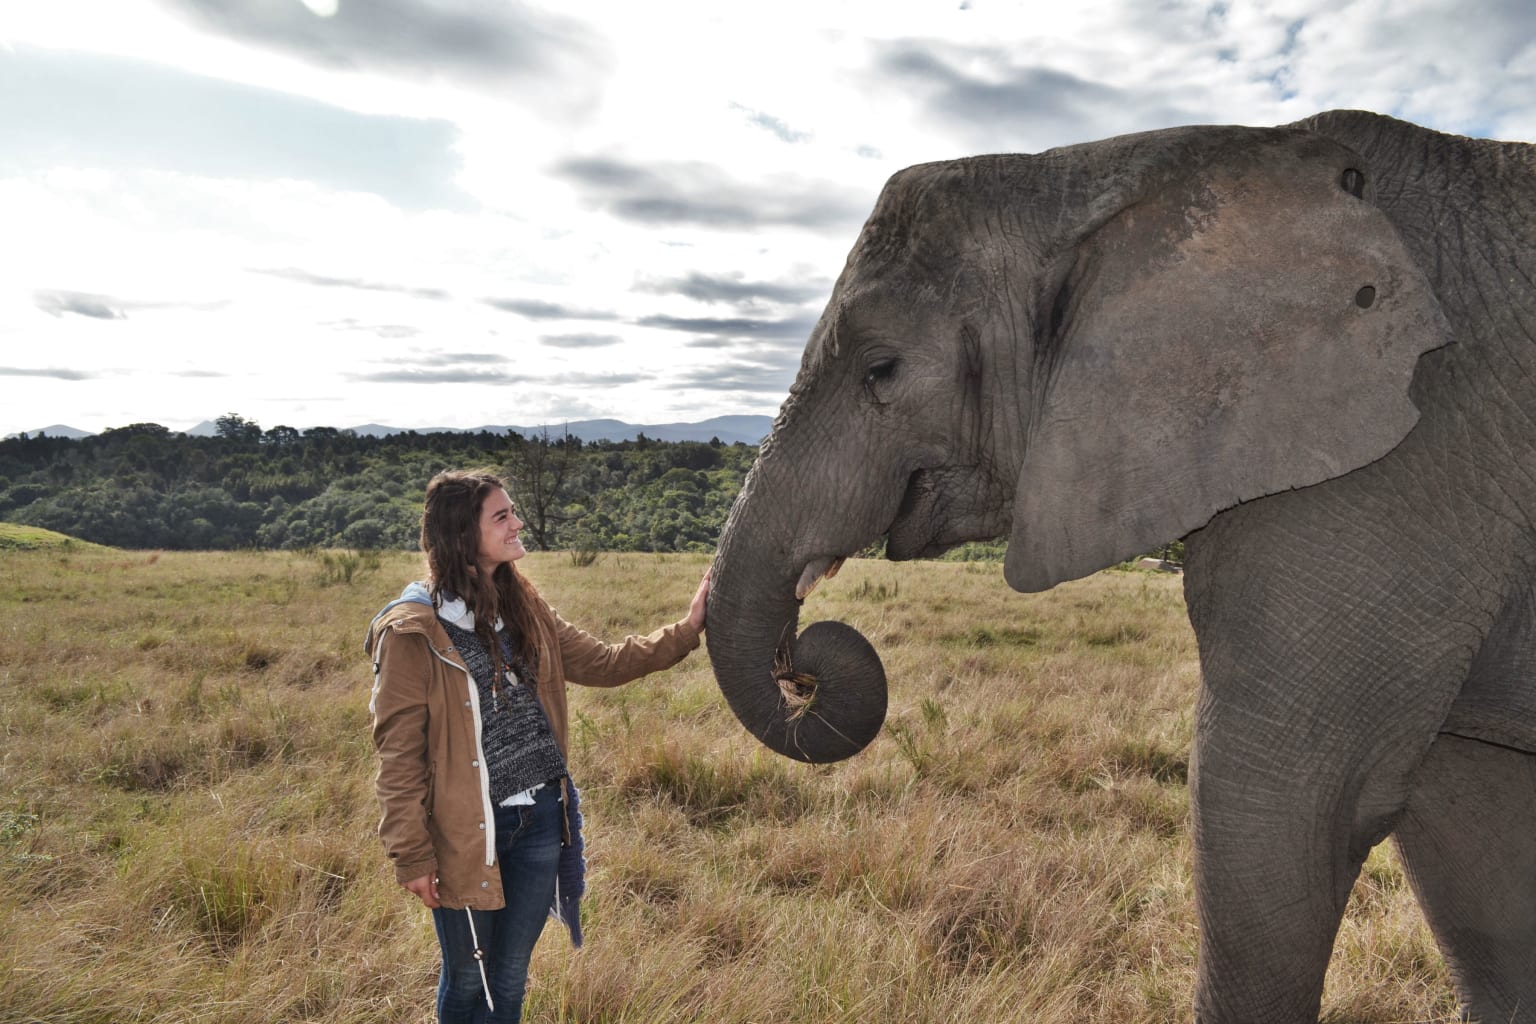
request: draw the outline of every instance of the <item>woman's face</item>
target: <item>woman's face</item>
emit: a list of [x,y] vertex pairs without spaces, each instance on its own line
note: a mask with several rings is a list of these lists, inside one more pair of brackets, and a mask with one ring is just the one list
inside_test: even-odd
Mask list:
[[500,564],[513,562],[527,553],[519,537],[519,531],[524,524],[516,515],[511,499],[504,489],[497,489],[487,495],[481,507],[479,523],[480,534],[478,563],[483,572],[491,573]]

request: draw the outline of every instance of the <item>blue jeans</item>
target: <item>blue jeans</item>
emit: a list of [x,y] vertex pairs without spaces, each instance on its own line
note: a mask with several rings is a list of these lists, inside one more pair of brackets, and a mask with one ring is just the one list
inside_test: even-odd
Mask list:
[[[495,809],[496,848],[506,905],[495,911],[470,911],[440,907],[432,911],[443,959],[437,1002],[439,1024],[519,1024],[529,962],[553,901],[563,831],[559,784],[553,782],[536,791],[536,804]],[[471,912],[495,1009],[493,1014],[487,1005],[469,919]]]

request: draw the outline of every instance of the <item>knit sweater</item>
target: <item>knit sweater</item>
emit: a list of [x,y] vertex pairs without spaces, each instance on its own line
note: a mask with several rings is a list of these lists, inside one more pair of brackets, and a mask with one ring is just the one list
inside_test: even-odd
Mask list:
[[[566,775],[566,766],[547,719],[532,690],[521,682],[511,667],[506,668],[503,680],[493,689],[494,666],[492,658],[477,633],[440,617],[441,622],[477,683],[483,715],[482,747],[489,776],[491,802],[499,807],[509,797]],[[509,650],[505,629],[498,631],[504,651]],[[526,667],[522,672],[532,678]]]

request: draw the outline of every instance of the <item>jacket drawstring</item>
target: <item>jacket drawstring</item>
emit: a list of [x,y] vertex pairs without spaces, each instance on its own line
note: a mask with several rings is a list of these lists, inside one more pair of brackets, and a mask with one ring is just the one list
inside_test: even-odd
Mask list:
[[494,1013],[495,1009],[488,983],[488,979],[485,964],[485,952],[480,946],[474,923],[472,910],[466,906],[465,911],[469,924],[473,946],[473,958],[477,963],[482,981],[482,985],[489,1011]]

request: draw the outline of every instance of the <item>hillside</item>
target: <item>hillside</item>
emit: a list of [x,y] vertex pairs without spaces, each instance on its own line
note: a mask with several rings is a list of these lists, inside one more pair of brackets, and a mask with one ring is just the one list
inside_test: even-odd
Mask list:
[[45,529],[0,521],[0,550],[32,550],[46,548],[69,547],[96,547],[96,545],[85,544],[68,535]]
[[586,442],[577,437],[496,431],[365,435],[328,428],[265,430],[236,416],[221,419],[219,436],[201,437],[171,432],[156,424],[138,424],[79,439],[49,436],[0,440],[0,519],[123,548],[186,549],[414,548],[426,482],[444,468],[488,467],[508,478],[533,547],[549,549],[578,545],[613,551],[711,551],[758,448],[740,442],[646,439]]

